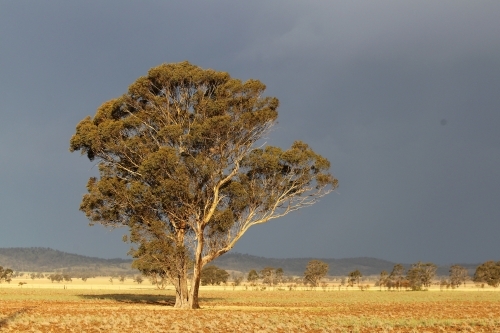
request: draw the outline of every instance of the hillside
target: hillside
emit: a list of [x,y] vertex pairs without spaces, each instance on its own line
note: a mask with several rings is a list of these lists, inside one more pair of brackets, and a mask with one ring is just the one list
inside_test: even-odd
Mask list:
[[287,259],[267,258],[259,257],[245,254],[235,253],[228,253],[218,258],[213,263],[222,268],[244,272],[248,272],[252,269],[259,271],[265,267],[283,268],[286,275],[302,275],[309,261],[315,259],[321,260],[329,264],[329,271],[328,275],[333,276],[344,276],[354,270],[359,269],[365,276],[379,274],[382,270],[391,271],[395,263],[379,259],[362,257],[358,258],[333,259],[331,258],[291,258]]
[[32,247],[34,248],[0,248],[0,265],[11,268],[16,271],[28,271],[32,272],[45,271],[51,271],[64,269],[69,270],[77,270],[90,269],[94,271],[98,271],[104,269],[113,269],[126,270],[130,269],[131,260],[123,259],[104,259],[95,257],[91,257],[68,253],[48,248]]
[[[48,248],[0,248],[0,266],[11,268],[16,271],[43,272],[60,270],[73,271],[91,271],[97,275],[114,274],[138,274],[137,270],[131,269],[131,259],[105,259],[72,254]],[[302,276],[309,260],[318,259],[329,263],[329,276],[345,276],[350,272],[357,269],[361,271],[364,276],[377,275],[383,270],[390,272],[395,264],[394,262],[367,257],[336,259],[330,258],[291,258],[285,259],[260,257],[246,254],[234,253],[228,253],[216,259],[212,264],[227,270],[236,271],[246,274],[253,269],[259,271],[266,267],[282,268],[286,275]],[[449,265],[438,266],[437,276],[447,276],[449,271]],[[474,273],[477,264],[460,264],[469,270],[469,276]],[[407,268],[411,265],[403,264]]]

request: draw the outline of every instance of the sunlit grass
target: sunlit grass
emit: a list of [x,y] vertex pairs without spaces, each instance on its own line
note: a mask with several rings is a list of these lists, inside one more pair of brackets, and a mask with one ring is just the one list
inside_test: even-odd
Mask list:
[[309,291],[265,291],[201,290],[200,295],[202,309],[197,311],[175,310],[172,306],[175,299],[173,291],[147,290],[30,289],[0,289],[0,330],[7,332],[173,332],[374,332],[500,332],[500,292],[463,292],[459,291],[441,292],[391,292],[331,291],[327,292]]

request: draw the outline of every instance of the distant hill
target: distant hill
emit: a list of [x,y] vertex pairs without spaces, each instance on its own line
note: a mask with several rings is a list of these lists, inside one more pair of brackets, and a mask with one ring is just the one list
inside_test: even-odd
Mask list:
[[252,269],[259,271],[266,267],[282,268],[286,275],[303,275],[306,267],[309,261],[315,259],[319,259],[329,264],[329,271],[328,275],[333,276],[344,276],[357,269],[361,271],[365,276],[370,275],[378,275],[382,270],[391,271],[395,263],[380,259],[364,257],[356,258],[335,259],[329,258],[293,258],[287,259],[267,258],[237,253],[228,253],[214,260],[213,264],[227,270],[233,270],[247,273]]
[[[91,271],[99,275],[112,273],[129,274],[135,274],[139,272],[131,268],[132,259],[105,259],[72,254],[48,248],[33,247],[35,248],[0,248],[0,266],[11,268],[15,271],[34,272],[45,272],[61,270],[74,271]],[[286,259],[266,258],[245,254],[229,252],[210,263],[227,270],[236,271],[246,274],[253,269],[259,271],[266,267],[282,268],[286,275],[302,276],[309,260],[317,259],[329,263],[329,276],[345,276],[350,272],[357,269],[365,276],[374,275],[379,275],[381,271],[391,272],[393,267],[396,263],[380,259],[365,257],[337,259],[327,258],[290,258]],[[438,267],[437,275],[442,276],[448,275],[450,265],[443,265]],[[469,275],[473,274],[478,264],[460,264],[469,270]],[[403,264],[407,269],[409,264]]]
[[[341,259],[325,258],[295,258],[285,259],[267,258],[237,253],[228,253],[213,261],[213,264],[227,270],[232,270],[246,273],[253,269],[259,271],[266,267],[282,268],[286,275],[295,275],[302,276],[309,261],[315,259],[319,259],[329,264],[328,276],[346,276],[348,273],[357,269],[365,276],[378,275],[384,270],[390,273],[396,263],[380,259],[367,257],[345,258]],[[450,265],[439,265],[436,274],[438,276],[449,276]],[[461,266],[467,268],[470,276],[474,274],[476,267],[480,264],[463,264],[462,262]],[[411,265],[406,263],[402,263],[407,270]]]
[[68,270],[78,270],[91,269],[95,271],[112,268],[121,270],[130,268],[132,260],[128,259],[106,259],[84,256],[60,251],[49,248],[34,247],[32,248],[0,248],[0,266],[8,267],[16,271],[24,271],[35,272],[52,271],[64,269]]

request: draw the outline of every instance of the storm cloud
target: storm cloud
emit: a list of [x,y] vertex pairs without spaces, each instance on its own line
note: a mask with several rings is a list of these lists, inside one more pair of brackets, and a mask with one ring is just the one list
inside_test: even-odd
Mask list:
[[96,173],[96,167],[83,156],[68,153],[69,141],[77,123],[95,110],[102,103],[125,92],[129,84],[158,64],[187,60],[199,66],[229,72],[234,78],[256,78],[267,84],[267,94],[280,98],[279,123],[264,141],[287,148],[294,140],[303,140],[332,162],[332,173],[339,179],[340,188],[316,205],[249,231],[237,245],[235,251],[269,257],[345,257],[368,256],[403,262],[422,260],[443,263],[499,260],[500,176],[500,41],[499,2],[433,1],[404,2],[398,1],[279,1],[232,2],[234,1],[186,2],[182,1],[106,2],[88,1],[2,2],[0,9],[0,247],[43,246],[76,253],[108,258],[126,256],[128,245],[121,242],[125,229],[108,232],[99,227],[89,227],[85,215],[77,210],[88,178]]

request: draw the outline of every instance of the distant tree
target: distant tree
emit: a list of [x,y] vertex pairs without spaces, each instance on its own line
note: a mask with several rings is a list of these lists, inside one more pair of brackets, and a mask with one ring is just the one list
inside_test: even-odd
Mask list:
[[84,282],[86,282],[88,278],[88,276],[87,275],[83,275],[82,277],[81,275],[81,280]]
[[249,272],[247,277],[247,281],[252,285],[255,285],[259,278],[259,276],[257,272],[253,269],[250,271]]
[[126,278],[124,275],[120,275],[119,277],[119,281],[122,283],[124,283]]
[[464,286],[466,282],[469,278],[468,271],[465,267],[458,265],[452,265],[449,272],[450,274],[450,282],[449,282],[452,288],[458,288],[463,282]]
[[33,273],[30,274],[30,278],[33,280],[37,277],[36,273],[31,272]]
[[142,276],[138,275],[132,280],[138,284],[142,284],[143,280]]
[[476,271],[473,278],[474,282],[484,282],[491,286],[497,288],[500,284],[500,261],[496,262],[492,261],[487,261],[476,268]]
[[407,273],[406,277],[412,290],[422,290],[424,286],[426,288],[430,287],[433,278],[434,278],[437,267],[435,264],[429,262],[427,263],[423,263],[419,261],[419,262],[412,264],[410,268]]
[[318,260],[311,260],[307,265],[306,269],[304,273],[304,278],[305,282],[310,284],[311,286],[316,287],[319,285],[321,279],[327,275],[329,269],[328,264],[322,261]]
[[448,289],[450,287],[450,283],[449,281],[445,279],[441,279],[439,283],[440,288],[441,292],[444,288]]
[[389,275],[387,271],[383,270],[380,274],[378,282],[379,284],[380,290],[382,290],[382,287],[386,287],[388,281]]
[[3,268],[5,267],[0,266],[0,283],[3,281],[10,283],[11,282],[13,273],[14,273],[12,269],[8,268]]
[[277,268],[275,272],[275,284],[278,285],[282,285],[280,284],[284,283],[284,272],[282,268]]
[[346,284],[346,278],[342,277],[340,280],[339,289],[340,292],[340,288],[345,286]]
[[143,275],[147,276],[151,283],[161,290],[165,289],[168,284],[168,279],[162,274],[158,274],[158,272],[156,271],[150,271],[146,274],[143,273]]
[[395,287],[399,290],[401,287],[401,283],[403,280],[405,269],[403,265],[401,264],[396,264],[393,268],[393,269],[389,276],[390,284],[390,286]]
[[233,282],[234,286],[239,286],[243,280],[243,276],[239,275],[240,276],[237,276],[233,278]]
[[52,283],[55,281],[59,283],[64,280],[64,278],[62,274],[58,273],[53,273],[48,276],[48,279],[50,279]]
[[[130,228],[130,241],[141,246],[150,242],[163,241],[172,249],[189,255],[195,264],[187,266],[187,258],[177,257],[180,262],[169,263],[165,270],[177,269],[171,273],[178,278],[175,307],[199,308],[198,295],[202,268],[213,260],[232,249],[240,238],[251,228],[313,204],[336,188],[339,182],[329,173],[330,164],[328,160],[316,153],[305,143],[297,141],[287,150],[272,146],[261,147],[261,140],[277,122],[279,102],[277,98],[264,96],[265,85],[257,80],[241,81],[230,77],[228,73],[202,69],[187,62],[172,64],[164,64],[154,68],[131,84],[125,94],[102,104],[93,117],[87,117],[78,124],[70,142],[70,151],[80,151],[97,164],[100,178],[92,177],[87,184],[88,193],[84,197],[80,206],[91,222],[113,227],[124,226]],[[191,288],[187,288],[188,273],[192,268]]]
[[275,269],[272,267],[266,267],[260,271],[260,276],[262,280],[262,283],[271,286],[273,286],[275,278]]
[[202,271],[201,277],[201,281],[202,285],[219,285],[222,283],[226,283],[229,277],[229,273],[226,271],[214,265],[208,265],[210,266],[205,266]]
[[355,283],[359,286],[359,282],[361,277],[363,276],[361,272],[357,269],[354,271],[352,271],[348,273],[348,284],[352,287],[354,284]]

